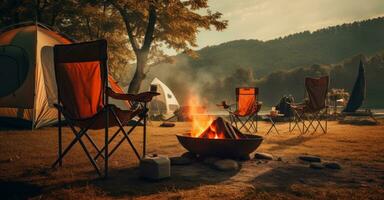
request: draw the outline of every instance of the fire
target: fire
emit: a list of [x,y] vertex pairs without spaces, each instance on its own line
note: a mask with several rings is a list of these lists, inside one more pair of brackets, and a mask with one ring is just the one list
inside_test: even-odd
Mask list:
[[216,132],[216,128],[212,123],[215,119],[211,116],[207,115],[206,111],[200,108],[202,108],[202,107],[200,99],[196,96],[193,96],[188,99],[188,105],[190,109],[188,113],[189,117],[192,121],[191,136],[194,137],[201,137],[201,134],[208,129],[210,129],[209,131],[208,138],[213,139],[217,139],[224,138],[224,134]]

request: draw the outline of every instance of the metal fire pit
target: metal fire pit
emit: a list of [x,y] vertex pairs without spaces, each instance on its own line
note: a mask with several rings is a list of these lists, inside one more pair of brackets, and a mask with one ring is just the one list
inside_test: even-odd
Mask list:
[[227,157],[236,158],[240,158],[248,155],[257,149],[263,140],[264,139],[260,136],[255,135],[243,134],[248,137],[245,139],[218,139],[198,138],[192,137],[188,134],[183,135],[177,135],[178,140],[182,146],[190,152],[200,155],[207,156]]

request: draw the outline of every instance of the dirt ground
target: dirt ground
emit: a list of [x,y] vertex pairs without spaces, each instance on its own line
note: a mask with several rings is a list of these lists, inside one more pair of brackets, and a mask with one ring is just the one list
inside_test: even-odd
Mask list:
[[[298,132],[288,133],[288,123],[278,123],[279,134],[273,133],[265,135],[271,124],[261,121],[258,135],[262,135],[265,139],[257,151],[269,153],[275,157],[273,161],[261,161],[253,159],[240,163],[240,170],[233,172],[224,172],[213,169],[199,162],[184,166],[172,166],[172,177],[161,181],[152,182],[140,179],[138,172],[138,161],[126,141],[110,159],[110,178],[106,180],[99,178],[78,143],[64,159],[63,167],[56,169],[50,167],[57,154],[57,128],[51,127],[32,131],[26,130],[6,130],[0,131],[0,185],[1,199],[141,199],[384,199],[384,120],[381,120],[381,125],[373,126],[364,126],[341,124],[334,122],[329,122],[329,129],[327,134],[318,133],[311,135],[300,136]],[[156,153],[162,155],[175,156],[180,155],[186,151],[178,142],[175,135],[188,132],[191,123],[178,122],[174,128],[160,128],[158,122],[150,122],[148,129],[148,153]],[[315,169],[309,168],[309,164],[298,160],[298,156],[304,154],[320,156],[323,162],[329,161],[338,163],[342,166],[342,170],[322,169]],[[140,150],[141,148],[142,136],[140,127],[130,136]],[[104,135],[102,131],[95,131],[90,134],[98,144],[102,144]],[[74,137],[69,128],[64,128],[64,147]]]

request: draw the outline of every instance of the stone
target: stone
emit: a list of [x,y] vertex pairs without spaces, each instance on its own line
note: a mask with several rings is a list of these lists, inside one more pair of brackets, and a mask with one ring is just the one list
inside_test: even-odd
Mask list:
[[220,160],[220,158],[214,157],[207,157],[203,159],[203,163],[207,165],[213,165],[216,161]]
[[171,164],[172,165],[188,165],[193,163],[193,160],[186,157],[183,157],[180,156],[176,157],[172,157],[170,158]]
[[223,171],[235,171],[239,169],[239,165],[236,161],[229,159],[222,159],[224,160],[219,160],[213,163],[213,167],[218,170]]
[[313,164],[312,162],[309,166],[310,168],[315,169],[323,169],[324,167],[321,163],[315,162]]
[[[277,161],[283,161],[281,157],[279,157],[278,156]],[[287,161],[287,163],[288,163],[288,162]]]
[[325,168],[332,169],[341,169],[341,165],[335,162],[328,162],[323,164]]
[[186,152],[182,154],[181,157],[185,157],[190,159],[194,159],[193,160],[197,158],[197,155],[194,153],[190,152]]
[[254,158],[257,159],[274,160],[273,159],[273,155],[266,153],[255,153]]
[[309,162],[321,162],[321,158],[316,156],[310,156],[305,155],[297,157],[301,160]]

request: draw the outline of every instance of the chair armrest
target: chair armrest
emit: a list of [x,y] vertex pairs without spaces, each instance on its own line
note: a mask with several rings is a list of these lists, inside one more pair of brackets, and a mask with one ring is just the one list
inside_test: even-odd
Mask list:
[[155,92],[145,92],[137,94],[123,94],[114,92],[111,88],[108,87],[106,93],[109,96],[115,99],[122,100],[134,101],[139,102],[150,102],[154,96],[156,96],[160,95],[159,93]]
[[227,104],[226,101],[222,101],[220,104],[216,104],[216,106],[221,107],[223,107],[225,109],[229,109],[234,105],[236,104]]

